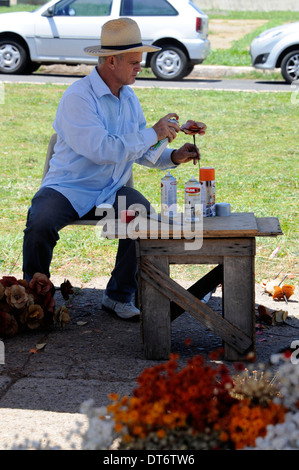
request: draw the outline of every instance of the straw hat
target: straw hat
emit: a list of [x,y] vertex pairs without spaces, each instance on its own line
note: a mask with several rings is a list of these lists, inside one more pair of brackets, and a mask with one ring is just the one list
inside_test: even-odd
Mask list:
[[159,47],[143,45],[142,43],[140,30],[136,22],[132,19],[123,17],[106,22],[103,26],[101,36],[101,46],[88,46],[83,50],[90,55],[97,56],[106,56],[132,52],[155,52],[161,49]]

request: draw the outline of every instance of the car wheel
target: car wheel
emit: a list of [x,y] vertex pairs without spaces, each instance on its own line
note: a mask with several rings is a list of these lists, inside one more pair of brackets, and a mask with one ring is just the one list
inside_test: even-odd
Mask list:
[[26,51],[22,45],[16,40],[9,39],[5,40],[1,39],[0,42],[0,73],[9,74],[19,74],[24,72],[29,62],[28,55]]
[[188,74],[188,61],[186,56],[182,50],[174,46],[170,45],[164,45],[161,50],[157,52],[152,56],[150,64],[153,72],[158,79],[163,80],[179,80]]
[[298,50],[294,50],[287,54],[283,59],[281,63],[281,72],[283,77],[287,83],[291,83],[295,80],[299,79],[299,48]]
[[194,64],[189,64],[187,67],[186,71],[186,75],[185,76],[189,75],[193,70],[194,68]]

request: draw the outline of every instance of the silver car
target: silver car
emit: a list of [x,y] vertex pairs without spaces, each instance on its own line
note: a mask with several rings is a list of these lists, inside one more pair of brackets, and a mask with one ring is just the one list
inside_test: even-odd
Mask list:
[[260,69],[269,69],[280,68],[283,77],[287,83],[291,83],[299,78],[299,22],[295,22],[266,30],[252,41],[250,49],[251,59],[253,67]]
[[144,54],[142,65],[150,68],[159,80],[178,80],[190,74],[195,64],[202,63],[207,56],[210,48],[210,43],[208,39],[208,17],[190,0],[52,0],[33,12],[6,13],[0,15],[0,73],[12,74],[29,73],[34,71],[42,64],[58,63],[69,64],[97,64],[97,58],[90,56],[83,52],[84,47],[92,45],[99,45],[102,25],[109,20],[122,16],[133,17],[139,26],[144,43],[161,47],[160,52]]

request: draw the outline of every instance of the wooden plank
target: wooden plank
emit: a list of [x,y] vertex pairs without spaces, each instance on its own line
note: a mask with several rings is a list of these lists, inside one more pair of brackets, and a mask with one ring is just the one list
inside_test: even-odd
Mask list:
[[209,237],[251,237],[256,235],[258,231],[255,217],[253,213],[233,213],[229,216],[223,217],[216,216],[216,217],[203,218],[203,234],[204,238]]
[[252,345],[252,339],[231,323],[230,323],[206,305],[201,302],[171,279],[149,260],[144,258],[141,264],[141,277],[149,283],[166,297],[172,300],[193,316],[222,339],[240,354],[248,350]]
[[[222,237],[241,236],[277,236],[283,234],[280,224],[279,219],[275,217],[255,217],[256,227],[253,221],[252,214],[238,214],[234,213],[227,217],[221,217],[205,218],[203,221],[203,235],[205,238],[218,236]],[[175,225],[170,226],[166,224],[160,224],[151,235],[146,229],[146,237],[144,230],[139,234],[141,238],[168,238],[168,236],[172,238],[184,238],[182,229]],[[81,225],[100,226],[105,223],[95,219],[89,220],[79,219],[68,225]],[[111,225],[106,232],[104,229],[102,236],[109,238],[113,238],[117,237],[117,233],[115,234],[112,230],[113,226]],[[119,234],[122,239],[127,235],[127,226],[122,224]],[[184,232],[187,235],[195,235],[193,231]]]
[[169,263],[170,264],[209,264],[209,265],[213,264],[215,265],[222,264],[223,260],[223,256],[211,255],[199,255],[197,254],[193,256],[187,255],[168,255]]
[[233,213],[227,217],[221,217],[217,216],[213,217],[203,218],[202,224],[198,223],[194,225],[183,222],[182,213],[174,220],[169,219],[169,223],[159,220],[156,213],[152,218],[147,218],[138,217],[127,225],[118,221],[114,225],[114,221],[108,222],[106,227],[104,227],[103,234],[106,238],[122,238],[127,237],[135,239],[185,239],[187,240],[218,237],[216,238],[239,237],[253,237],[257,235],[258,231],[257,225],[254,213]]
[[197,255],[202,256],[246,256],[255,254],[252,250],[251,238],[221,239],[218,238],[214,239],[210,238],[204,240],[203,244],[199,249],[191,250],[192,245],[185,245],[184,240],[162,240],[140,239],[140,256],[161,256],[165,255],[174,257],[179,256],[190,257],[190,259],[194,261],[194,264],[197,264],[196,257]]
[[[139,298],[141,314],[141,331],[145,357],[149,359],[163,360],[168,359],[171,351],[171,331],[170,308],[169,300],[158,291],[145,279],[139,276]],[[167,258],[163,258],[159,259],[159,270],[167,276],[169,269]]]
[[282,235],[283,233],[280,226],[279,219],[275,217],[258,217],[260,218],[256,218],[258,230],[258,232],[257,236],[270,236],[268,237]]
[[[219,265],[214,268],[208,273],[187,289],[190,293],[200,300],[206,295],[223,282],[223,265]],[[185,310],[177,304],[172,301],[170,306],[171,310],[171,319],[172,321],[182,314]]]
[[[257,235],[258,232],[257,225],[254,213],[232,213],[230,216],[222,217],[217,216],[213,217],[203,218],[202,227],[200,223],[190,227],[181,222],[182,232],[181,238],[191,239],[191,238],[203,236],[203,238],[218,237],[251,237]],[[179,223],[176,218],[173,225],[161,224],[161,233],[166,234],[168,228],[170,236],[172,232],[177,235],[172,238],[179,238]],[[140,233],[140,238],[155,238],[149,231],[141,230]],[[158,237],[160,239],[160,233]]]
[[83,225],[92,226],[101,225],[99,220],[76,220],[72,222],[68,225]]
[[223,276],[223,284],[222,288],[223,296],[223,314],[225,319],[234,325],[245,333],[247,337],[251,338],[251,344],[249,349],[243,357],[237,354],[235,349],[228,344],[225,345],[225,355],[228,360],[240,360],[244,359],[247,353],[255,350],[255,293],[254,270],[254,257],[225,257],[223,267],[224,271]]

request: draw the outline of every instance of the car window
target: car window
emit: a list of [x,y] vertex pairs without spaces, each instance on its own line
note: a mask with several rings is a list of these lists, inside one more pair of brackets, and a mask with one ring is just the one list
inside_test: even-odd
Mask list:
[[110,14],[112,3],[113,0],[63,0],[55,5],[54,15],[57,16],[109,16]]
[[179,14],[166,0],[152,0],[148,2],[144,0],[122,0],[120,16],[173,16]]

